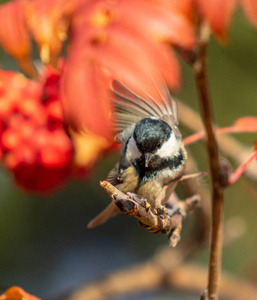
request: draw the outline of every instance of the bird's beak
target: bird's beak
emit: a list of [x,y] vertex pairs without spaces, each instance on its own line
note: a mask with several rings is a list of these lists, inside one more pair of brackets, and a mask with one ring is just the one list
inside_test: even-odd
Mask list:
[[150,161],[153,156],[153,154],[151,154],[147,153],[146,155],[145,153],[145,167],[148,167]]

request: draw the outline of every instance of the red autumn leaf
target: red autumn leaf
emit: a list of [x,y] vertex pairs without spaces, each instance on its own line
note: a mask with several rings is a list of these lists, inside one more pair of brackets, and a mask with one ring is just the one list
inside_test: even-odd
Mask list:
[[0,300],[39,300],[41,299],[37,297],[30,294],[26,292],[21,288],[16,286],[13,286],[7,290],[1,295],[0,296]]
[[203,0],[195,0],[199,8],[200,13],[203,15],[204,20],[208,23],[210,27],[217,36],[221,38],[226,38],[227,36],[227,30],[231,20],[234,10],[236,6],[237,0],[207,0],[209,1]]
[[[86,26],[83,26],[71,42],[70,53],[71,54],[68,58],[69,65],[71,61],[71,56],[76,60],[80,61],[81,68],[84,61],[88,60],[96,62],[107,69],[115,78],[125,82],[131,87],[139,87],[138,82],[140,82],[141,88],[154,97],[159,93],[153,85],[153,81],[157,83],[160,79],[160,71],[166,78],[171,86],[175,87],[178,83],[179,67],[177,62],[173,56],[169,53],[167,48],[161,47],[147,40],[142,36],[137,34],[130,29],[120,24],[115,24],[105,29],[98,29]],[[169,67],[173,69],[174,73],[170,75],[166,72]]]
[[37,76],[37,74],[30,59],[30,55],[31,47],[30,43],[29,34],[26,27],[22,0],[15,0],[4,4],[0,5],[0,19],[2,23],[0,27],[0,43],[5,50],[17,60],[18,64],[23,71],[30,76],[35,77]]
[[248,117],[243,117],[236,120],[233,125],[237,127],[239,127],[245,129],[252,129],[256,131],[257,129],[257,117],[251,116],[246,116]]
[[88,61],[71,58],[64,72],[61,84],[61,97],[65,119],[69,125],[76,129],[88,131],[88,130],[106,138],[111,140],[112,134],[110,119],[112,110],[111,101],[105,85],[103,74],[98,65]]
[[[170,85],[174,87],[178,85],[179,70],[179,66],[177,61],[171,52],[166,48],[147,40],[144,36],[138,34],[132,29],[117,23],[102,29],[90,27],[86,22],[80,26],[80,30],[73,31],[72,39],[69,51],[66,70],[64,72],[62,87],[63,87],[63,106],[66,119],[73,126],[78,129],[88,129],[93,132],[106,137],[110,137],[110,121],[109,116],[111,109],[110,104],[104,106],[104,102],[109,103],[108,96],[105,85],[100,83],[100,78],[94,78],[94,76],[100,76],[100,68],[104,68],[105,74],[120,80],[124,82],[134,90],[140,93],[144,92],[157,99],[161,99],[159,87],[162,83],[160,72]],[[173,72],[166,72],[172,68]]]
[[178,0],[171,1],[169,0],[151,0],[153,1],[161,4],[169,9],[182,13],[184,15],[190,20],[193,18],[193,12],[194,0],[182,0],[184,1]]
[[152,3],[148,1],[122,1],[116,6],[120,13],[120,19],[122,24],[133,28],[138,32],[145,35],[149,39],[153,39],[157,41],[162,41],[188,48],[192,47],[195,41],[194,36],[192,23],[189,20],[181,11],[174,7],[169,9],[159,4]]
[[256,27],[257,27],[257,1],[255,0],[238,0],[240,1],[246,15],[251,23]]
[[[133,81],[133,86],[138,88],[138,81],[143,85],[145,81],[149,83],[146,86],[141,88],[147,91],[154,97],[158,97],[158,94],[154,94],[153,88],[153,81],[157,83],[160,78],[160,74],[165,79],[168,85],[172,88],[177,88],[179,84],[180,74],[179,64],[171,50],[159,44],[155,43],[125,26],[117,25],[110,26],[107,31],[107,38],[106,42],[96,47],[92,48],[93,52],[95,48],[98,57],[101,61],[102,65],[106,67],[116,79],[119,79],[128,83],[128,85],[132,87],[132,83]],[[132,77],[128,82],[129,75],[126,70],[134,69],[133,79]],[[174,70],[171,73],[170,70]]]
[[[91,26],[99,30],[102,29],[102,35],[109,40],[116,40],[116,45],[112,45],[112,49],[113,53],[122,52],[126,52],[126,44],[137,46],[144,55],[145,59],[151,60],[147,64],[151,63],[156,65],[160,70],[165,79],[171,88],[177,87],[179,82],[178,63],[169,48],[159,42],[164,41],[185,47],[191,47],[194,43],[194,36],[192,26],[187,17],[181,13],[180,9],[175,8],[169,10],[159,3],[157,4],[146,1],[123,1],[116,2],[108,2],[102,1],[86,2],[75,14],[72,29],[73,36],[78,35],[82,38],[84,32],[87,32]],[[140,58],[133,52],[127,51],[136,63],[139,64]],[[106,45],[97,36],[96,31],[95,43]],[[80,47],[85,48],[91,46],[84,42]],[[146,63],[141,62],[140,69],[145,68]],[[98,58],[101,60],[101,53]],[[116,35],[120,33],[120,37]],[[102,47],[103,51],[106,49]]]
[[[168,5],[172,1],[155,1],[135,0],[107,1],[98,1],[100,0],[92,2],[82,2],[81,4],[75,12],[72,19],[72,26],[73,30],[81,26],[83,23],[88,22],[94,27],[99,28],[106,28],[108,25],[119,22],[119,23],[133,28],[138,32],[150,39],[157,41],[163,41],[179,45],[183,47],[192,47],[195,41],[193,26],[188,15],[188,3],[187,8],[177,0]],[[182,1],[183,3],[192,0]]]
[[28,57],[30,52],[30,42],[28,33],[26,29],[25,22],[24,13],[22,7],[22,1],[18,0],[14,0],[4,4],[0,5],[0,19],[2,23],[0,27],[0,41],[4,49],[9,53],[16,58],[21,58]]

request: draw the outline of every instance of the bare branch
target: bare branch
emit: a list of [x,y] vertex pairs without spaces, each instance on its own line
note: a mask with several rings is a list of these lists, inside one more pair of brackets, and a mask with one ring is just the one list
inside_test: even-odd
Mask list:
[[102,181],[100,184],[105,190],[112,198],[114,202],[121,212],[131,217],[136,217],[139,221],[140,225],[145,228],[149,231],[153,233],[164,233],[168,235],[170,245],[174,247],[176,246],[180,239],[180,232],[181,232],[183,216],[195,209],[196,206],[198,206],[200,199],[199,195],[195,195],[189,198],[184,201],[178,201],[177,205],[176,205],[179,209],[171,214],[167,212],[169,211],[154,214],[150,207],[150,205],[147,200],[140,196],[132,193],[126,193],[126,194],[122,192],[110,183],[106,181]]
[[213,300],[217,300],[219,297],[219,287],[221,267],[222,247],[223,220],[224,202],[224,194],[220,182],[220,169],[218,149],[217,143],[214,131],[214,121],[211,104],[211,98],[208,84],[206,64],[207,42],[206,35],[207,37],[208,26],[203,22],[199,22],[198,43],[198,47],[196,53],[196,59],[192,66],[193,68],[196,84],[199,96],[199,103],[200,103],[207,140],[207,146],[212,184],[212,210],[211,243],[209,267],[208,290],[208,299]]

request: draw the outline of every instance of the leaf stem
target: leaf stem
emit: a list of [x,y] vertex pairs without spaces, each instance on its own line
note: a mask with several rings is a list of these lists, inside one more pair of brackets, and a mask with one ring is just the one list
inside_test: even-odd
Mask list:
[[214,120],[212,112],[211,101],[209,90],[206,67],[206,62],[207,44],[209,37],[208,27],[202,23],[199,26],[199,36],[198,47],[196,53],[196,59],[193,65],[194,74],[196,82],[204,125],[207,139],[207,146],[212,184],[212,209],[211,232],[211,244],[209,264],[208,293],[208,300],[217,300],[219,297],[219,282],[221,269],[222,247],[223,219],[224,193],[219,181],[220,170],[218,148],[214,128]]
[[[214,129],[215,131],[215,135],[219,134],[244,133],[256,133],[257,131],[257,126],[256,128],[250,127],[249,128],[245,127],[239,127],[232,125],[233,126],[218,128]],[[205,132],[203,131],[199,131],[183,139],[183,144],[186,145],[192,144],[204,138],[205,138]]]

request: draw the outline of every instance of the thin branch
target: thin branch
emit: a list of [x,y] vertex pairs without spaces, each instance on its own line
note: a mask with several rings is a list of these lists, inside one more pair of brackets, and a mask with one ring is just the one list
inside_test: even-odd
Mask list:
[[228,185],[231,185],[235,183],[242,175],[245,171],[248,166],[255,160],[257,159],[257,151],[255,151],[245,162],[238,166],[236,170],[231,174],[228,180]]
[[206,61],[207,43],[209,35],[208,28],[203,22],[199,26],[199,35],[198,50],[196,53],[196,60],[193,65],[193,69],[195,77],[203,119],[205,129],[207,138],[207,145],[212,184],[212,210],[211,243],[209,267],[208,290],[208,299],[217,300],[219,297],[219,285],[221,268],[222,246],[223,218],[224,200],[223,189],[220,184],[219,179],[220,170],[218,149],[214,131],[212,110],[211,103],[211,98],[209,92],[208,79],[207,81]]
[[[201,207],[203,210],[203,218],[196,216],[197,223],[193,225],[190,235],[192,238],[190,243],[184,239],[182,243],[176,248],[172,250],[168,247],[161,248],[151,259],[141,264],[123,269],[107,275],[102,278],[86,284],[75,290],[65,297],[60,298],[63,300],[100,300],[133,293],[142,292],[148,292],[165,287],[190,293],[194,292],[199,293],[203,288],[207,273],[206,269],[189,264],[181,264],[202,247],[206,246],[208,239],[208,230],[205,234],[201,234],[200,243],[196,229],[204,230],[208,229],[208,224],[205,223],[209,220],[209,194],[206,188],[195,184],[194,180],[188,180],[183,182],[183,186],[189,189],[188,194],[197,193],[201,194]],[[223,274],[220,290],[221,296],[230,299],[254,299],[257,292],[257,288],[239,279],[234,278],[229,275]],[[186,172],[190,174],[197,170],[196,162],[189,156]],[[200,208],[197,213],[201,212]],[[226,241],[231,239],[226,238]]]
[[[216,136],[217,134],[236,133],[256,133],[257,131],[257,127],[255,128],[249,127],[249,128],[234,126],[230,126],[228,127],[218,128],[214,129]],[[204,131],[200,131],[183,139],[183,143],[186,145],[188,145],[196,142],[204,138],[205,137],[205,133]]]
[[153,233],[163,233],[168,234],[169,240],[170,245],[174,247],[176,246],[180,239],[180,232],[181,232],[183,216],[194,209],[198,205],[200,200],[198,194],[188,198],[184,201],[178,201],[177,205],[180,210],[173,214],[169,214],[168,212],[158,213],[160,214],[154,214],[150,208],[150,205],[147,200],[140,196],[132,193],[127,193],[125,194],[118,189],[110,183],[106,181],[102,181],[100,184],[105,190],[112,198],[114,202],[121,212],[131,217],[136,217],[139,221],[140,225],[145,228],[149,231]]

